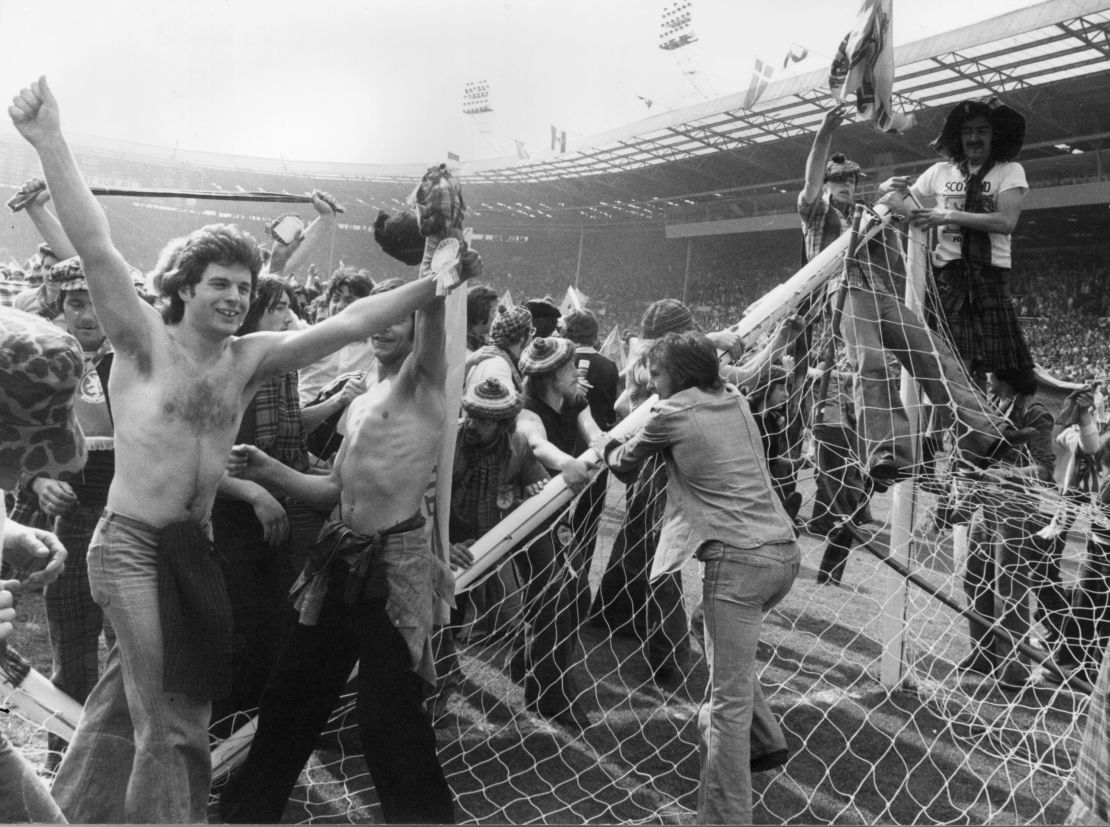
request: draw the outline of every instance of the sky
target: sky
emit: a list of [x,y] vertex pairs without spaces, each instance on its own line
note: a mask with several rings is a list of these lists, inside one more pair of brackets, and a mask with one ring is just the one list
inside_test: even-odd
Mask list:
[[[853,23],[860,0],[691,0],[696,43],[671,53],[658,49],[661,14],[671,0],[174,0],[0,0],[0,76],[9,84],[6,99],[43,73],[58,97],[67,133],[226,154],[351,163],[427,163],[454,151],[465,160],[514,154],[517,139],[533,154],[549,148],[551,124],[567,132],[568,149],[587,136],[675,108],[746,89],[757,56],[776,66],[776,78],[827,68],[838,45]],[[910,42],[1034,4],[1031,0],[894,0],[894,44]],[[493,112],[478,117],[461,114],[464,83],[488,81]],[[782,70],[783,59],[794,43],[809,49],[809,58]],[[15,133],[5,117],[0,129]]]

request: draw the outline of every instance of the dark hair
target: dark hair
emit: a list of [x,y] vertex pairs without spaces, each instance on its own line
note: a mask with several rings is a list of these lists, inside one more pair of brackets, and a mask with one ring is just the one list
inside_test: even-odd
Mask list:
[[720,367],[716,348],[704,333],[696,331],[688,331],[680,333],[669,332],[655,342],[647,352],[647,362],[663,365],[675,383],[675,392],[697,386],[704,390],[720,390],[724,383],[719,374]]
[[499,297],[497,293],[493,288],[486,285],[475,285],[469,289],[466,298],[466,325],[468,329],[476,325],[488,322],[492,307],[498,303]]
[[[165,321],[170,324],[179,324],[184,314],[184,303],[178,292],[187,287],[193,288],[201,281],[205,271],[211,263],[225,266],[242,265],[249,269],[251,276],[251,296],[253,300],[258,274],[261,268],[261,258],[258,245],[248,233],[231,224],[215,224],[202,227],[187,236],[161,278],[161,291],[170,300],[163,313]],[[176,239],[169,244],[174,245],[178,243]]]
[[354,298],[360,298],[370,295],[375,286],[372,280],[351,267],[344,267],[335,271],[329,285],[324,303],[329,304],[337,293],[346,286]]
[[244,335],[256,332],[262,315],[266,312],[273,311],[283,296],[288,299],[291,309],[296,303],[293,288],[281,279],[273,276],[264,276],[258,279],[254,297],[240,327],[237,331],[237,335]]
[[1019,154],[1024,141],[1025,131],[1024,117],[995,98],[990,101],[966,100],[959,103],[948,113],[940,135],[929,145],[938,153],[958,164],[965,160],[962,136],[962,130],[967,122],[977,117],[984,117],[992,128],[990,157],[997,162],[1013,161]]
[[1015,393],[1030,396],[1035,394],[1037,390],[1037,379],[1034,370],[1030,369],[1006,368],[1000,368],[993,372],[996,379],[1008,385]]
[[596,345],[598,336],[598,323],[596,315],[588,309],[572,310],[564,319],[564,332],[566,337],[577,344],[591,347]]

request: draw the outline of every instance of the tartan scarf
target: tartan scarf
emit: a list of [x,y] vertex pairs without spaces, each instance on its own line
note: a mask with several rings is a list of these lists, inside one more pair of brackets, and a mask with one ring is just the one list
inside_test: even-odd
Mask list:
[[[961,258],[970,265],[991,265],[991,251],[990,234],[983,231],[961,227]],[[970,213],[981,213],[985,212],[982,190],[983,180],[994,166],[994,161],[989,159],[980,168],[977,173],[972,174],[968,163],[965,159],[960,165],[960,169],[965,178],[965,198],[963,211]]]
[[511,455],[509,431],[503,430],[491,445],[471,444],[466,441],[464,433],[460,430],[462,445],[460,461],[456,462],[452,491],[452,511],[475,532],[474,537],[480,537],[501,520],[504,509],[498,503],[502,469],[508,466]]
[[309,466],[307,441],[301,416],[297,386],[299,376],[295,370],[274,377],[260,386],[248,409],[249,422],[243,423],[247,427],[253,426],[253,435],[247,437],[242,427],[240,434],[273,458],[297,471],[306,472]]

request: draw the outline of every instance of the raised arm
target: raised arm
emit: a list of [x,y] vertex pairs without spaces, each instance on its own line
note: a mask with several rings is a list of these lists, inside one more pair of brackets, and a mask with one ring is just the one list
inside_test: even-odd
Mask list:
[[146,346],[154,326],[162,323],[157,311],[140,299],[133,286],[129,266],[112,243],[107,217],[86,184],[61,130],[58,105],[43,76],[15,97],[8,111],[15,127],[37,152],[64,232],[81,258],[98,318],[105,333],[117,351],[133,352]]
[[436,387],[443,387],[446,381],[447,367],[445,348],[446,338],[445,321],[446,311],[444,297],[437,297],[417,311],[414,335],[414,347],[412,365],[414,379],[418,382]]
[[271,372],[292,370],[307,366],[349,343],[365,339],[421,308],[435,296],[435,283],[433,278],[422,278],[392,290],[358,299],[338,314],[303,330],[280,333],[255,333],[243,338],[263,349],[258,370],[260,376]]
[[323,247],[324,242],[332,237],[336,227],[336,203],[331,196],[315,189],[312,194],[312,203],[318,215],[304,231],[283,265],[275,268],[272,257],[270,271],[271,275],[291,275],[297,284],[306,284],[306,277],[297,275],[302,267],[313,261]]
[[805,177],[801,198],[807,205],[813,203],[820,193],[824,178],[825,168],[833,134],[843,121],[846,109],[846,105],[838,105],[829,110],[825,115],[817,132],[806,162]]
[[69,240],[56,216],[45,207],[51,198],[50,192],[43,184],[40,179],[32,179],[24,185],[26,189],[29,185],[40,187],[37,193],[26,203],[25,210],[28,216],[45,242],[49,245],[57,258],[63,260],[78,254]]

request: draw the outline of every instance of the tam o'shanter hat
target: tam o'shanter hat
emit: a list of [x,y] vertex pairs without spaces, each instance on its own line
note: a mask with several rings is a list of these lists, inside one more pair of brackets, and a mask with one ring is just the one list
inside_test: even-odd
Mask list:
[[74,396],[83,374],[84,362],[81,346],[72,336],[44,319],[8,307],[0,307],[0,479],[9,479],[20,472],[30,476],[80,470],[86,460],[86,445],[74,408]]
[[510,419],[516,417],[523,405],[520,397],[496,378],[490,377],[482,382],[468,387],[463,395],[462,406],[471,416],[494,420]]
[[73,256],[57,263],[50,268],[48,275],[49,282],[62,291],[71,291],[88,290],[88,283],[79,257]]
[[961,131],[965,122],[974,117],[985,116],[992,127],[991,158],[998,162],[1015,160],[1023,147],[1026,125],[1024,116],[1003,102],[996,95],[982,98],[965,100],[959,103],[948,112],[940,135],[929,145],[940,154],[952,159],[962,158],[963,152]]
[[859,164],[846,158],[845,154],[839,153],[834,153],[826,164],[824,180],[843,175],[854,175],[858,177],[866,177]]
[[566,362],[574,358],[576,351],[576,347],[574,343],[567,339],[556,337],[538,337],[533,340],[521,355],[519,367],[523,375],[533,375],[547,373],[557,369]]
[[522,335],[532,329],[532,316],[527,307],[518,305],[509,310],[503,306],[499,306],[494,319],[490,324],[489,335],[491,342],[500,347],[519,341]]
[[645,339],[657,339],[669,332],[683,332],[696,327],[691,311],[684,303],[672,298],[664,298],[653,303],[646,309],[641,321],[641,337]]

